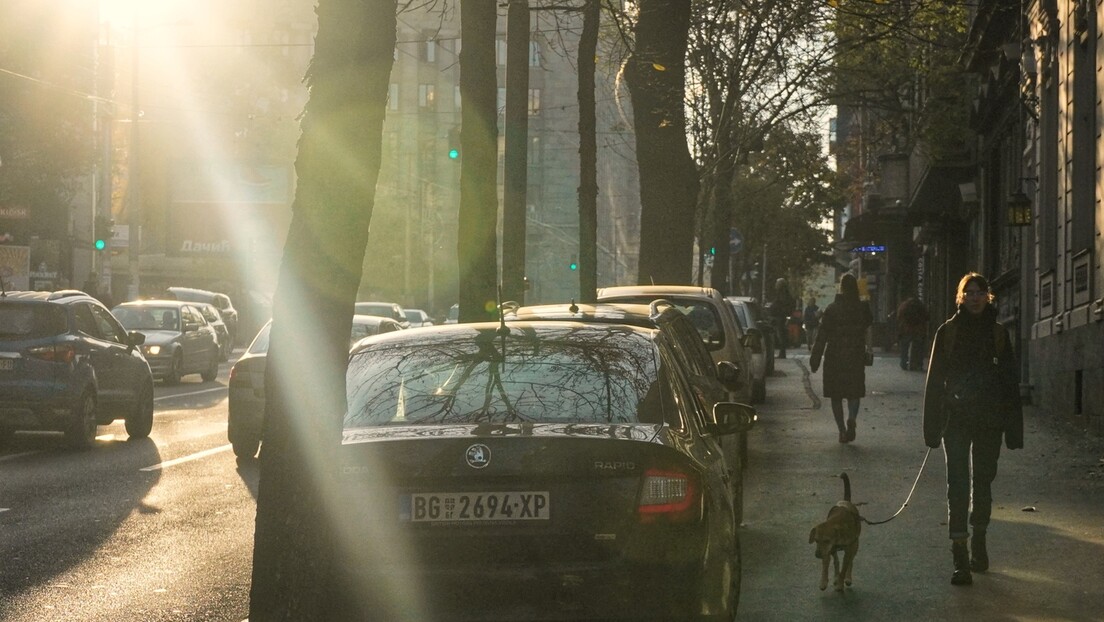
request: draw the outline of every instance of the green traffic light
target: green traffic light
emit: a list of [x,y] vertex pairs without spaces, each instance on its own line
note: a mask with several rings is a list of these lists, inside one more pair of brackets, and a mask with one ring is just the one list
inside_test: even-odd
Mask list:
[[95,250],[103,250],[106,248],[106,244],[105,240],[101,239],[96,239],[94,243]]
[[458,159],[460,154],[459,149],[453,148],[451,149],[450,149],[448,153],[448,157],[453,160]]
[[569,265],[570,270],[575,271],[576,271],[578,266],[576,262],[571,262]]
[[716,255],[716,247],[711,247],[709,253],[710,251],[710,255]]

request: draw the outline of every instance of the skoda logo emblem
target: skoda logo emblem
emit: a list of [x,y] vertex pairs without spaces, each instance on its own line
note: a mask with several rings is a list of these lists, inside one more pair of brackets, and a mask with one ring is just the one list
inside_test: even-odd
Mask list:
[[474,444],[466,449],[465,459],[468,465],[473,468],[480,469],[485,467],[489,464],[491,457],[490,448],[483,444]]

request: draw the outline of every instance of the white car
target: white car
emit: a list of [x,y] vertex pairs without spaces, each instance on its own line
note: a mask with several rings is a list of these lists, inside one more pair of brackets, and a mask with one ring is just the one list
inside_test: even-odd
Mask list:
[[636,303],[647,304],[656,299],[665,299],[686,315],[696,327],[715,362],[728,361],[735,365],[739,372],[737,380],[732,388],[732,400],[750,404],[752,400],[751,364],[747,338],[740,327],[732,307],[716,289],[681,285],[642,285],[600,288],[597,292],[597,301],[602,302]]
[[404,312],[407,320],[411,328],[427,326],[433,326],[434,324],[431,317],[423,310],[419,309],[404,308]]

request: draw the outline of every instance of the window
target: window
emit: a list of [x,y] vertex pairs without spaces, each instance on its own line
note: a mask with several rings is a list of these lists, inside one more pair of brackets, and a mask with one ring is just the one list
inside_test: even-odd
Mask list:
[[507,47],[505,39],[502,37],[496,38],[496,46],[495,50],[496,54],[496,62],[498,66],[502,67],[506,65],[507,59]]
[[437,43],[435,39],[427,38],[422,47],[422,61],[429,63],[436,63],[436,51]]
[[394,111],[399,110],[399,84],[395,83],[391,83],[389,86],[388,97],[388,109]]
[[461,93],[459,85],[454,86],[454,107],[457,111],[461,109]]
[[499,114],[502,114],[504,111],[506,103],[506,89],[503,87],[499,87],[497,90],[496,108]]
[[533,67],[537,67],[541,65],[541,57],[540,46],[537,41],[529,41],[529,66]]
[[104,340],[123,344],[126,342],[125,337],[125,332],[115,319],[109,312],[102,308],[92,305],[88,305],[98,326],[100,334]]
[[92,337],[101,338],[99,327],[92,314],[90,305],[85,303],[75,305],[74,311],[75,323],[77,330]]
[[531,136],[528,155],[529,161],[531,165],[540,165],[542,160],[541,141],[540,136]]
[[529,89],[528,94],[528,112],[529,116],[536,116],[540,114],[541,106],[541,89]]
[[419,84],[418,101],[419,108],[435,108],[435,85],[431,84]]

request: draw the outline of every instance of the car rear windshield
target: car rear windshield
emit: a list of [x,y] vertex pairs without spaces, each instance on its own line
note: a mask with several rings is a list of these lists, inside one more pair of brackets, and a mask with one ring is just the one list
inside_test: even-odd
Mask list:
[[390,318],[395,319],[395,313],[393,305],[387,304],[379,304],[355,303],[355,313],[362,315],[370,315]]
[[541,335],[540,331],[513,332],[505,340],[492,331],[462,331],[432,338],[411,338],[374,344],[350,357],[347,380],[349,410],[345,422],[346,427],[406,425],[533,423],[661,423],[675,416],[670,385],[658,366],[658,351],[651,339],[612,328],[593,330],[560,331],[556,336]]
[[66,332],[67,328],[66,314],[63,308],[57,304],[41,303],[43,304],[6,303],[0,302],[0,338],[9,340],[16,339],[32,339],[53,336]]

